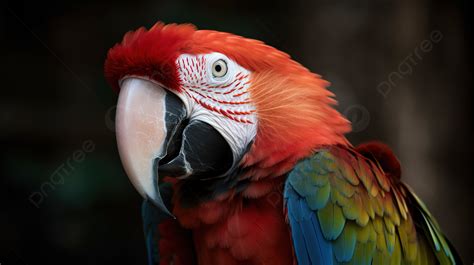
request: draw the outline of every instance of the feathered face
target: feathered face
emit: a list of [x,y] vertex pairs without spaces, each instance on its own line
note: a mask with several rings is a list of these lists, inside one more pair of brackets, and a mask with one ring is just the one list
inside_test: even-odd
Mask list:
[[256,136],[257,122],[256,108],[252,101],[248,90],[250,85],[250,71],[244,68],[234,61],[223,54],[214,52],[215,53],[193,55],[189,54],[183,54],[178,57],[176,61],[177,69],[180,82],[181,92],[175,93],[185,104],[190,121],[198,120],[202,122],[210,125],[219,132],[229,145],[232,151],[234,160],[237,161],[247,148],[247,147]]
[[[310,153],[315,146],[329,144],[346,144],[343,134],[349,130],[348,122],[329,106],[335,102],[325,87],[327,83],[292,60],[285,54],[260,42],[225,33],[210,31],[199,31],[189,25],[168,25],[158,24],[148,31],[141,29],[127,34],[122,42],[110,50],[105,65],[106,77],[113,87],[120,91],[117,113],[117,139],[121,158],[127,173],[140,193],[165,210],[158,189],[159,176],[174,177],[183,181],[189,180],[224,179],[229,176],[240,179],[256,179],[268,176],[277,176],[285,172],[299,159]],[[238,168],[240,173],[233,174]]]

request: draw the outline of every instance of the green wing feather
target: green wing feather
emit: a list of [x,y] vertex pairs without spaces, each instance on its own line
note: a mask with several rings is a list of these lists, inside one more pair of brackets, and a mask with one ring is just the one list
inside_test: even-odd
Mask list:
[[325,239],[332,244],[335,264],[391,264],[395,265],[408,264],[460,264],[435,220],[428,211],[426,207],[407,186],[396,179],[390,179],[383,171],[376,161],[370,160],[351,149],[340,147],[330,147],[318,151],[310,158],[300,162],[290,174],[287,182],[300,196],[304,197],[310,209],[315,213],[318,218],[322,233]]

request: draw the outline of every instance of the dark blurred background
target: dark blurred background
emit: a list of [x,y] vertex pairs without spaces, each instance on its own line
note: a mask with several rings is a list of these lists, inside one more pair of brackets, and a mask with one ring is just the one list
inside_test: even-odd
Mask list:
[[149,27],[158,20],[166,22],[190,22],[201,28],[232,32],[243,36],[260,39],[292,55],[295,59],[332,82],[331,90],[335,92],[340,103],[338,108],[353,121],[355,131],[348,136],[354,144],[373,139],[383,140],[393,147],[402,162],[405,179],[426,203],[467,264],[474,262],[473,224],[474,220],[472,193],[474,187],[472,174],[473,150],[471,132],[472,84],[472,27],[467,1],[396,0],[255,2],[250,0],[164,1],[77,1],[31,1],[9,1],[2,4],[0,27],[2,61],[0,100],[0,210],[0,264],[145,264],[145,251],[140,218],[141,199],[130,184],[121,167],[115,142],[114,117],[117,95],[110,90],[103,77],[103,63],[108,49],[118,41],[126,31],[143,26]]

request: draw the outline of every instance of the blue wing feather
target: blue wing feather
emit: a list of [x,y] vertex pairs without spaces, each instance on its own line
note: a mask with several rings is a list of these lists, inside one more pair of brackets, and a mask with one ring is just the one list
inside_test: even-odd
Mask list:
[[286,205],[288,212],[288,217],[290,222],[291,232],[295,250],[295,254],[299,265],[324,264],[330,265],[333,264],[332,246],[324,237],[321,230],[318,218],[310,208],[309,208],[305,199],[295,192],[291,185],[286,184],[284,193],[286,201]]
[[158,229],[158,225],[160,222],[160,210],[155,207],[150,201],[144,200],[142,206],[142,216],[146,247],[147,251],[147,256],[148,264],[152,265],[155,264],[159,264],[158,242],[159,238]]

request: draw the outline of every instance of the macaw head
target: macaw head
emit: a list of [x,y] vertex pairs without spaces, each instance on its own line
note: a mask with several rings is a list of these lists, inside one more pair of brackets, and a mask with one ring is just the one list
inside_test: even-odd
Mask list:
[[167,212],[159,192],[158,184],[161,177],[173,178],[175,182],[187,182],[202,186],[181,190],[183,198],[189,191],[195,196],[207,196],[198,189],[208,190],[214,197],[219,190],[235,189],[247,180],[279,176],[291,169],[298,160],[308,155],[319,146],[341,144],[347,144],[344,134],[350,130],[350,124],[332,107],[336,103],[331,92],[326,89],[328,83],[292,59],[286,54],[259,41],[221,32],[206,30],[197,30],[194,26],[158,23],[148,30],[142,28],[126,34],[121,42],[110,49],[105,65],[105,74],[108,81],[119,94],[116,119],[116,128],[119,153],[126,172],[137,190],[145,197]]

